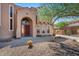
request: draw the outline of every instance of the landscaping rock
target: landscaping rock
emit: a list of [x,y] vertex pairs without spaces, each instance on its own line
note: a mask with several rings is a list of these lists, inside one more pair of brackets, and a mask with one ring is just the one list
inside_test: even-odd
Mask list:
[[55,42],[59,43],[64,41],[68,39],[60,37],[54,37],[56,38],[52,41]]
[[61,44],[61,48],[65,50],[66,52],[67,50],[67,54],[74,56],[72,55],[79,55],[79,42],[72,40],[67,40],[61,43],[59,44]]
[[78,41],[67,39],[69,40],[60,41],[62,42],[58,41],[60,42],[56,41],[58,42],[54,42],[51,44],[49,44],[50,49],[54,50],[54,53],[53,51],[52,55],[59,56],[79,56],[79,42],[76,42]]

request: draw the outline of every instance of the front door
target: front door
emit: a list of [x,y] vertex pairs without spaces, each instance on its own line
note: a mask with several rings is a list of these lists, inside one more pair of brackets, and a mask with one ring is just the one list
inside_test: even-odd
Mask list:
[[22,36],[30,36],[30,22],[26,20],[23,20],[22,23]]
[[30,25],[24,25],[24,36],[30,36]]

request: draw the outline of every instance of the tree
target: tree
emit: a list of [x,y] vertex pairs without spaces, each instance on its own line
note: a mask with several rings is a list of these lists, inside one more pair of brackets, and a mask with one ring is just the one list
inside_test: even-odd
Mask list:
[[62,28],[68,25],[70,23],[66,22],[60,22],[54,25],[57,26],[55,27]]
[[[59,28],[60,29],[61,29],[67,26],[68,24],[69,26],[69,22],[60,22],[54,25]],[[71,31],[67,30],[64,30],[65,34],[69,33]]]
[[53,20],[52,25],[53,30],[53,34],[55,34],[54,31],[55,33],[54,28],[54,22],[58,19],[56,18],[67,16],[68,16],[72,15],[70,16],[79,15],[79,4],[73,4],[69,3],[71,4],[65,3],[67,4],[63,3],[47,3],[45,4],[41,4],[41,6],[38,10],[39,19],[44,20],[45,20],[51,23],[52,19]]
[[79,14],[79,4],[77,3],[72,4],[74,3],[66,3],[64,4],[63,4],[65,8],[64,12],[60,12],[63,14],[61,15],[62,17],[67,16],[78,16]]
[[[60,14],[60,12],[62,12],[65,8],[64,7],[63,4],[56,4],[55,2],[54,4],[50,4],[49,2],[48,4],[42,4],[41,7],[38,9],[38,15],[40,20],[41,19],[41,20],[45,20],[51,23],[52,20],[54,18],[55,20],[54,19],[52,24],[52,28],[53,28],[53,35],[55,35],[55,33],[54,33],[55,31],[54,31],[54,23],[58,17],[58,15]],[[56,18],[55,16],[57,16]],[[55,18],[54,17],[55,17]]]
[[59,15],[59,13],[63,11],[65,9],[63,5],[64,4],[60,4],[54,3],[55,4],[47,3],[49,4],[45,3],[47,4],[42,4],[40,8],[38,10],[38,14],[40,19],[45,20],[49,22],[51,22],[54,17]]

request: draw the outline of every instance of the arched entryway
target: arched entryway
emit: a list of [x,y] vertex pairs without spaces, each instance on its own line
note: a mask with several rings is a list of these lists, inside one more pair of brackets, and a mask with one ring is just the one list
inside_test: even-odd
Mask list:
[[32,28],[33,24],[32,26],[32,20],[28,17],[24,17],[21,21],[21,36],[32,36]]

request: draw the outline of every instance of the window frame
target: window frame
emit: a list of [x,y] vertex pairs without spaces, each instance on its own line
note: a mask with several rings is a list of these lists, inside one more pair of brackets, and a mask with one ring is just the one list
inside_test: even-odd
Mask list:
[[[14,16],[14,6],[13,5],[9,5],[9,18],[13,18]],[[10,11],[11,13],[10,8],[11,6],[12,8],[12,17],[10,17]]]
[[[9,5],[9,31],[14,31],[14,6],[13,5]],[[10,7],[12,7],[12,17],[10,17]],[[10,26],[11,23],[10,22],[12,18],[12,29],[10,29],[11,25]]]

